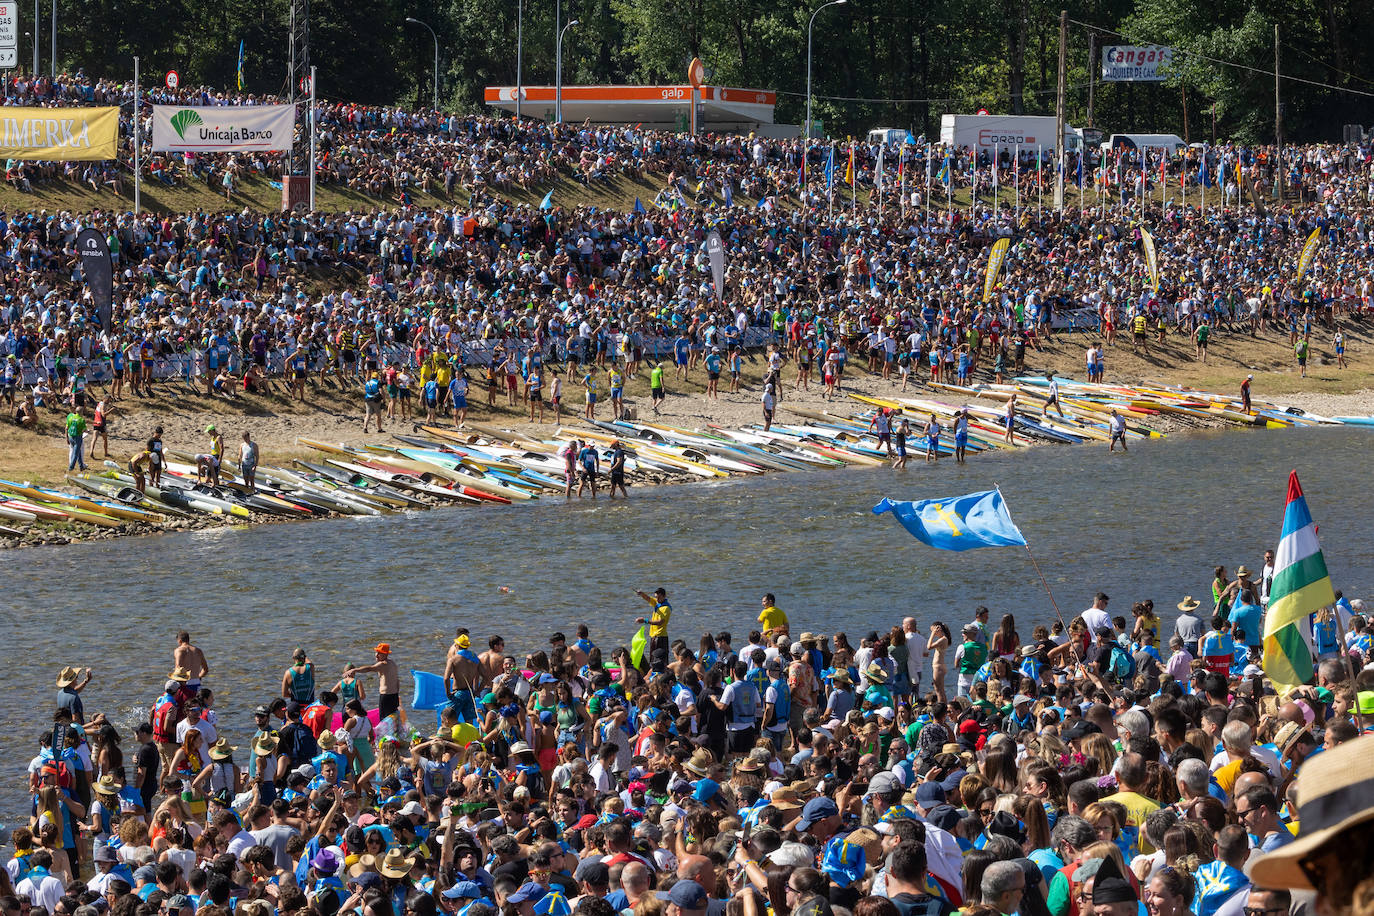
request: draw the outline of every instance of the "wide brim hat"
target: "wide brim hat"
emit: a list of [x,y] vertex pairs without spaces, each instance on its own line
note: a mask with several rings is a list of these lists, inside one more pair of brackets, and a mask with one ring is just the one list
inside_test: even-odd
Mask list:
[[864,670],[864,677],[871,682],[880,684],[886,682],[888,678],[888,672],[876,663],[872,663]]
[[380,873],[387,877],[395,879],[406,877],[414,866],[414,860],[405,856],[396,848],[387,853],[378,865]]
[[1374,819],[1374,736],[1365,736],[1344,743],[1305,761],[1298,773],[1296,784],[1300,830],[1296,839],[1274,851],[1259,856],[1251,867],[1251,878],[1256,886],[1305,890],[1316,889],[1299,863],[1348,829]]
[[1186,595],[1176,606],[1180,611],[1190,611],[1196,609],[1200,606],[1200,602],[1195,599],[1190,595]]
[[61,688],[72,685],[78,679],[79,673],[79,669],[71,666],[67,666],[62,668],[56,680],[56,686]]
[[230,758],[236,747],[230,746],[225,738],[219,738],[211,747],[209,751],[209,755],[212,760],[224,760]]
[[694,774],[701,777],[707,777],[710,767],[714,761],[710,752],[705,749],[698,749],[687,762],[683,765],[685,769]]

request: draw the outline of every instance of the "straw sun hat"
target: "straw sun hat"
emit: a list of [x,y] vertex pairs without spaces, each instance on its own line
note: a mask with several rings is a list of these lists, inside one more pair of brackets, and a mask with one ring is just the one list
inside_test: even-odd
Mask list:
[[1319,853],[1322,847],[1350,828],[1374,820],[1374,735],[1351,740],[1306,761],[1299,771],[1296,783],[1300,831],[1296,840],[1256,859],[1251,869],[1252,880],[1257,886],[1273,888],[1314,889],[1313,874],[1320,878]]

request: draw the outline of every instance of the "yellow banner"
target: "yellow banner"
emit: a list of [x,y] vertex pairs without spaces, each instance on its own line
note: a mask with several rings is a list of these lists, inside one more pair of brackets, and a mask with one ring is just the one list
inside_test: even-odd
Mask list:
[[1300,284],[1311,265],[1321,241],[1322,230],[1318,228],[1312,232],[1304,245],[1300,256],[1297,273],[1296,284]]
[[1150,277],[1153,291],[1158,293],[1159,283],[1159,273],[1156,250],[1152,234],[1142,225],[1141,230],[1142,240],[1147,267]]
[[1154,236],[1142,225],[1140,229],[1140,241],[1145,247],[1145,266],[1150,272],[1150,286],[1157,294],[1160,289],[1160,261],[1154,252]]
[[118,127],[118,108],[35,108],[9,107],[0,109],[0,157],[11,159],[57,161],[79,160],[106,160],[116,158]]
[[1011,238],[1005,237],[998,240],[991,249],[987,266],[983,294],[983,301],[987,302],[991,297],[996,285],[997,279],[1009,248]]

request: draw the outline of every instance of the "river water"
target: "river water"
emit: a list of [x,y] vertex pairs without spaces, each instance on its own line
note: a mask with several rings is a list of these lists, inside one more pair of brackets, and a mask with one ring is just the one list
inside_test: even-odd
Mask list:
[[1364,460],[1371,433],[1351,428],[1197,432],[1133,445],[1128,456],[1096,446],[1052,447],[977,455],[961,468],[951,460],[904,469],[817,471],[642,490],[626,501],[562,504],[561,497],[515,507],[449,508],[414,514],[179,533],[8,553],[0,642],[11,650],[8,700],[0,709],[0,822],[13,825],[26,816],[25,768],[50,720],[55,674],[64,665],[92,666],[96,676],[85,692],[87,713],[102,709],[126,732],[125,756],[132,755],[132,724],[145,715],[170,667],[175,632],[185,626],[208,656],[222,733],[242,748],[251,729],[250,708],[275,695],[294,646],[307,648],[323,681],[352,663],[369,663],[377,641],[389,641],[399,666],[440,672],[455,625],[469,626],[479,651],[498,632],[516,654],[545,646],[548,634],[586,622],[599,646],[628,641],[645,606],[632,591],[665,586],[675,609],[670,631],[695,646],[702,633],[725,628],[742,644],[765,591],[775,592],[794,629],[863,634],[915,615],[923,630],[939,618],[956,630],[978,604],[1015,615],[1023,637],[1054,613],[1024,550],[1015,547],[945,554],[915,541],[890,517],[869,512],[879,498],[910,499],[955,495],[999,484],[1067,619],[1083,608],[1099,588],[1112,596],[1111,612],[1128,616],[1131,602],[1149,597],[1169,621],[1182,594],[1205,596],[1216,564],[1260,566],[1263,551],[1278,539],[1288,470],[1299,471],[1336,586],[1355,598],[1374,580],[1373,495]]

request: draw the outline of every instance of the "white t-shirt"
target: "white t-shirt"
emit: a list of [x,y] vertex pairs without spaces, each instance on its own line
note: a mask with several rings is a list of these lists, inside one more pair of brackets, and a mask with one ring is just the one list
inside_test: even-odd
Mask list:
[[1106,611],[1092,607],[1080,613],[1090,632],[1094,634],[1101,629],[1111,630],[1112,626],[1110,618]]

